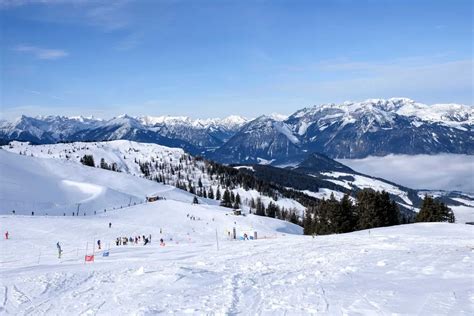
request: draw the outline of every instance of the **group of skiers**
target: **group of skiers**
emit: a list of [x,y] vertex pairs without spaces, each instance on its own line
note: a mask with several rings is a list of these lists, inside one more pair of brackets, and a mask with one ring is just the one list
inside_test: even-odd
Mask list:
[[147,244],[151,243],[151,234],[147,237],[144,235],[140,236],[140,235],[133,237],[117,237],[116,240],[116,246],[123,245],[127,245],[128,243],[133,244],[143,243],[143,245],[147,245]]
[[197,218],[193,215],[187,214],[187,218],[191,220],[201,220],[199,217]]

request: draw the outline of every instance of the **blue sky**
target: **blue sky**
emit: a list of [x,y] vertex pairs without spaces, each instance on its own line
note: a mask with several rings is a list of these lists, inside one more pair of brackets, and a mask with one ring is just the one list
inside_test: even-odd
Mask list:
[[473,104],[473,6],[471,1],[276,1],[203,1],[134,1],[0,0],[1,44],[1,115],[8,119],[21,115],[55,114],[109,117],[125,113],[133,115],[187,115],[193,117],[220,117],[232,114],[239,114],[250,117],[273,112],[289,114],[303,107],[321,103],[372,98],[408,97],[427,104],[451,102]]

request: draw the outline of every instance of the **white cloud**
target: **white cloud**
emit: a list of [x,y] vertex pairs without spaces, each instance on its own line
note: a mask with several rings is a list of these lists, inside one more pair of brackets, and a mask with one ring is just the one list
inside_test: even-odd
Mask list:
[[474,156],[450,154],[440,154],[438,155],[416,155],[412,156],[404,155],[390,155],[382,157],[370,157],[362,159],[341,159],[339,161],[349,166],[355,170],[370,175],[380,177],[405,186],[416,189],[449,190],[455,190],[474,193]]
[[65,50],[57,49],[50,49],[33,46],[27,45],[19,45],[14,48],[15,51],[25,53],[29,53],[33,55],[35,57],[39,59],[48,60],[54,60],[58,59],[63,58],[69,55]]

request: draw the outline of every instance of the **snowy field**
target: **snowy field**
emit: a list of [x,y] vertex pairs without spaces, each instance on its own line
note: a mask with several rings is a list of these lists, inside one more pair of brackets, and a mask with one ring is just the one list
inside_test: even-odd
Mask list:
[[[231,314],[296,315],[317,314],[340,315],[471,315],[474,311],[474,226],[443,224],[415,224],[337,235],[312,237],[297,235],[302,229],[288,223],[263,217],[226,215],[225,210],[211,206],[193,206],[175,201],[159,201],[91,217],[55,217],[1,216],[1,231],[9,230],[11,239],[0,241],[2,257],[0,267],[1,275],[0,312],[9,315],[121,315],[148,315],[162,312],[180,314]],[[152,234],[152,245],[114,246],[116,236],[134,236],[138,234]],[[99,238],[105,246],[110,243],[110,257],[103,257],[96,247],[95,263],[84,263],[86,241],[91,255],[91,243]],[[239,235],[258,231],[258,240],[228,241],[227,231],[236,226]],[[57,258],[55,243],[61,242],[64,253],[61,259]],[[186,214],[192,214],[201,220],[189,220]],[[165,247],[158,244],[159,237],[165,238]],[[216,242],[216,231],[219,242],[219,249]]]

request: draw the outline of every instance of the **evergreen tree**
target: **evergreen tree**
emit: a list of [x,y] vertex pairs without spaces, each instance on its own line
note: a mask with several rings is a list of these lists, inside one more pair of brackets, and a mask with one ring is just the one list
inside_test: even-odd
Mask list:
[[304,229],[303,231],[305,235],[311,235],[314,233],[313,220],[312,214],[310,209],[308,208],[305,212],[305,214],[303,224]]
[[106,163],[104,158],[101,158],[100,163],[100,168],[104,169],[109,170],[111,169],[107,163]]
[[221,200],[221,193],[219,187],[217,187],[216,194],[216,200]]
[[193,199],[193,204],[199,204],[199,203],[198,199],[195,195]]
[[295,212],[292,212],[290,219],[290,221],[291,223],[299,225],[298,218]]
[[276,217],[276,208],[277,208],[275,204],[272,202],[271,201],[267,207],[266,211],[266,215],[269,217],[274,218]]
[[234,199],[234,201],[233,208],[236,209],[240,209],[240,195],[237,193]]
[[210,199],[214,199],[214,195],[212,187],[209,188],[208,197]]
[[84,165],[92,167],[95,167],[95,163],[92,155],[89,155],[85,154],[80,160],[80,162]]
[[260,197],[258,197],[256,203],[256,210],[255,214],[261,216],[265,216],[265,207]]
[[328,203],[330,206],[329,216],[329,220],[331,224],[331,232],[336,233],[345,233],[350,232],[355,230],[354,209],[353,205],[348,195],[344,195],[343,199],[339,203],[332,194]]
[[442,202],[434,199],[431,196],[425,195],[421,208],[419,212],[416,217],[416,222],[444,222],[455,223],[455,217],[451,209]]
[[222,200],[220,204],[221,206],[231,208],[232,206],[231,197],[230,193],[228,189],[227,188],[224,192]]

